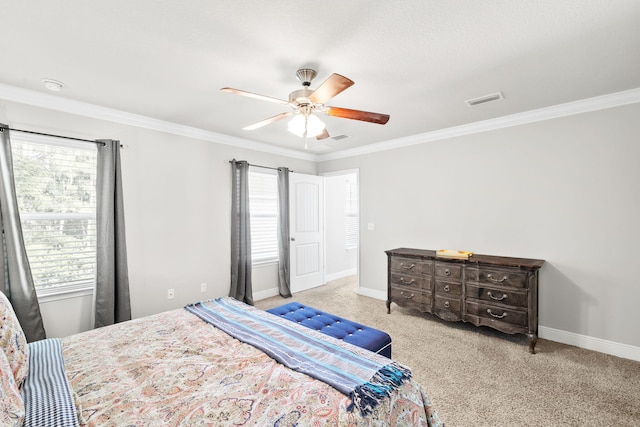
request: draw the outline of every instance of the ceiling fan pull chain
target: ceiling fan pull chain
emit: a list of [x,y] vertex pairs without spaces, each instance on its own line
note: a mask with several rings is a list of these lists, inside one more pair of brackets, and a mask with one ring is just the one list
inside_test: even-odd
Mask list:
[[304,138],[305,150],[309,149],[308,148],[307,138],[308,130],[308,125],[307,127],[308,121],[308,114],[306,114],[304,115],[305,119]]

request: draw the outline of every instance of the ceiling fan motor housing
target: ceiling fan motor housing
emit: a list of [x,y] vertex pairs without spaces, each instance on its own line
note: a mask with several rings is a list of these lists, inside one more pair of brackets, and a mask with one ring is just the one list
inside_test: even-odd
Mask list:
[[317,73],[315,70],[311,69],[299,69],[296,73],[296,75],[301,84],[305,87],[309,87],[311,83],[312,80],[316,77]]
[[289,94],[289,101],[293,107],[299,107],[314,104],[309,98],[314,91],[307,88],[294,91]]

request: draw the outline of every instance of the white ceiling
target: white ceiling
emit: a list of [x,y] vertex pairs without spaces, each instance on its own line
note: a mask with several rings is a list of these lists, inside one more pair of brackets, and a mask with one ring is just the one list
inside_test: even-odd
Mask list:
[[[282,99],[300,87],[295,75],[297,68],[310,67],[319,71],[313,89],[334,72],[350,77],[356,84],[326,104],[389,114],[391,118],[387,126],[323,116],[331,136],[346,135],[350,138],[327,143],[311,151],[324,152],[353,148],[640,87],[640,0],[327,0],[321,1],[299,0],[272,1],[256,0],[217,1],[203,0],[116,0],[102,1],[0,0],[3,19],[0,25],[0,83],[34,91],[50,93],[40,84],[43,77],[65,82],[64,90],[55,95],[221,134],[302,151],[302,140],[286,131],[286,119],[255,131],[244,131],[242,127],[287,110],[287,107],[218,91],[225,85]],[[463,101],[500,91],[507,99],[470,108]]]

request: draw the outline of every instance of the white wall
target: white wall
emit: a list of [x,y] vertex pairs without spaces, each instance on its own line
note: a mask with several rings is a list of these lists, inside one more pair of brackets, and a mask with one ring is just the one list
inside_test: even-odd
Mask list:
[[[599,340],[631,346],[638,355],[640,336],[636,330],[640,322],[637,249],[640,245],[640,104],[625,106],[359,156],[324,162],[318,166],[321,173],[358,167],[360,182],[360,289],[386,300],[386,250],[399,247],[470,250],[477,253],[543,259],[547,262],[540,273],[539,314],[541,327],[550,335],[555,331],[595,341]],[[367,231],[366,223],[375,223],[375,231]]]
[[[286,166],[297,172],[316,174],[315,162],[284,157],[186,137],[98,120],[7,101],[0,101],[0,121],[12,127],[90,139],[105,138],[119,139],[126,147],[122,152],[122,166],[132,314],[135,318],[180,307],[195,301],[228,295],[230,279],[230,222],[231,176],[229,160],[235,158],[266,166]],[[56,299],[42,303],[43,319],[49,337],[62,336],[90,329],[90,308],[92,297],[87,295],[69,299]],[[254,295],[277,288],[277,270],[272,264],[254,269]],[[175,299],[167,300],[168,288],[175,288]],[[207,292],[200,292],[200,283],[208,283]]]
[[328,281],[355,274],[357,271],[357,258],[358,252],[357,248],[346,249],[346,183],[349,181],[357,184],[357,174],[353,172],[342,174],[324,176],[325,200],[325,278]]

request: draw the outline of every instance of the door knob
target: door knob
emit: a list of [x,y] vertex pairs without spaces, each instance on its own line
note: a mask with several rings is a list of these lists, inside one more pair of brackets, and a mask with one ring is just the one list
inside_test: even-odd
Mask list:
[[290,238],[291,241],[295,241],[295,238],[293,237]]

